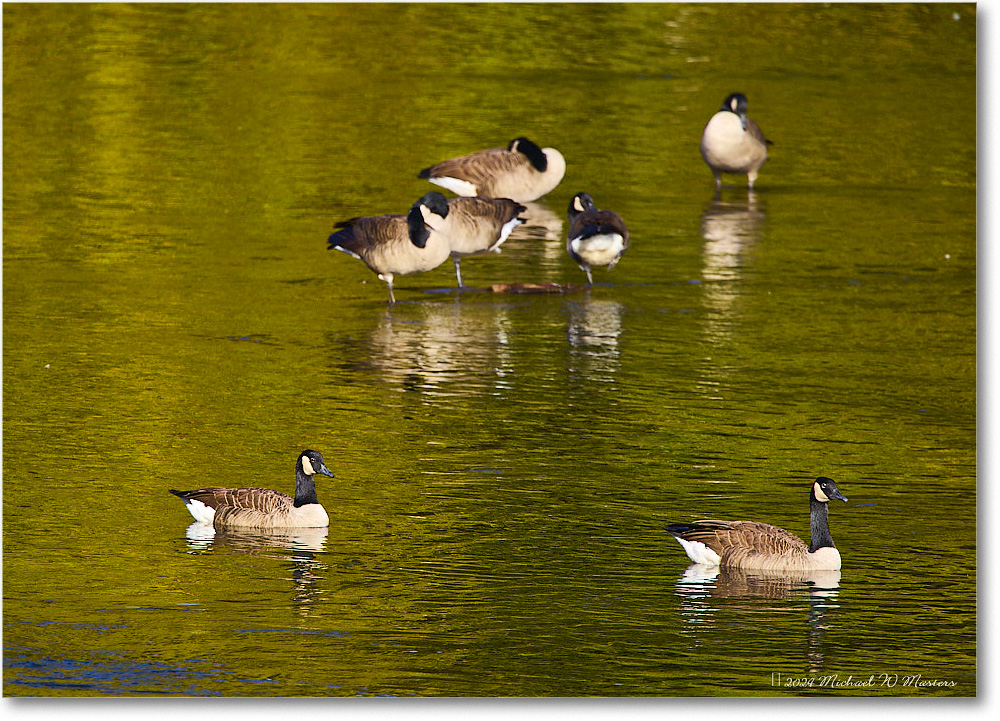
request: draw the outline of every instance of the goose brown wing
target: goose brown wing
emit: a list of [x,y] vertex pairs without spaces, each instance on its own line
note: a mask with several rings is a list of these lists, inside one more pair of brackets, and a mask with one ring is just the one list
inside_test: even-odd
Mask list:
[[782,528],[769,524],[751,521],[726,521],[706,519],[693,522],[691,530],[684,533],[684,539],[703,543],[721,556],[735,552],[748,553],[783,554],[795,554],[809,551],[807,544],[794,534]]
[[605,210],[589,211],[581,213],[574,219],[568,237],[573,238],[587,238],[598,235],[617,233],[624,237],[624,246],[628,246],[629,234],[624,222],[620,216],[613,211]]
[[443,161],[421,172],[420,177],[450,177],[469,182],[478,187],[492,180],[495,175],[505,173],[525,167],[529,162],[524,154],[509,151],[505,148],[493,148],[469,155]]
[[475,196],[454,198],[449,201],[449,207],[457,211],[455,221],[466,226],[465,230],[471,234],[491,236],[494,241],[503,225],[515,218],[522,212],[526,210],[525,206],[506,198],[492,198]]
[[526,210],[525,206],[506,198],[489,198],[473,196],[452,199],[451,203],[468,206],[469,213],[491,219],[501,225],[513,219]]
[[401,237],[407,237],[407,232],[406,216],[393,214],[389,215],[358,217],[337,224],[338,232],[330,236],[328,243],[330,248],[336,248],[344,250],[361,259],[370,248],[379,246]]
[[186,500],[196,500],[215,509],[217,514],[224,511],[255,511],[263,513],[270,513],[293,506],[293,500],[291,496],[271,489],[255,488],[246,488],[236,489],[217,487],[207,487],[195,490],[175,493]]
[[753,137],[765,145],[770,145],[774,143],[767,139],[759,125],[753,119],[747,119],[747,132]]
[[277,519],[284,517],[294,508],[294,499],[286,494],[270,489],[249,488],[245,489],[231,489],[226,498],[226,503],[217,507],[215,522],[216,526],[233,525],[266,526],[275,524]]

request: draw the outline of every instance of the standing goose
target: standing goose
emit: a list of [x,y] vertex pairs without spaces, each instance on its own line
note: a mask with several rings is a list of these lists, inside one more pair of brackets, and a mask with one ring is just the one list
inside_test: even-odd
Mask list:
[[525,206],[505,198],[457,197],[446,201],[441,194],[433,192],[427,196],[436,196],[447,203],[448,213],[443,217],[432,217],[427,222],[432,228],[448,238],[459,288],[465,287],[460,273],[460,259],[464,256],[488,252],[500,253],[500,247],[515,228],[527,221],[518,215],[526,210]]
[[747,570],[800,572],[807,571],[840,570],[841,558],[830,533],[828,521],[828,503],[832,498],[848,502],[832,479],[821,476],[813,482],[810,495],[811,521],[811,544],[807,546],[799,537],[781,528],[764,523],[743,520],[737,521],[706,520],[670,525],[665,528],[679,541],[693,563]]
[[597,210],[591,196],[584,192],[576,194],[571,200],[568,211],[568,216],[570,228],[568,233],[567,250],[571,257],[588,276],[588,285],[593,285],[591,267],[607,265],[609,271],[615,266],[629,246],[629,233],[623,220],[617,213],[607,210]]
[[759,125],[747,116],[748,100],[742,93],[734,93],[727,97],[720,110],[709,121],[704,130],[700,145],[701,154],[715,176],[717,191],[722,185],[722,173],[747,174],[749,189],[753,188],[759,170],[768,159],[767,146],[773,143],[766,139]]
[[390,304],[394,304],[393,283],[394,276],[433,270],[448,258],[451,251],[447,238],[433,229],[432,223],[440,222],[448,213],[447,201],[438,193],[429,193],[413,204],[407,216],[396,214],[355,218],[339,223],[334,227],[342,229],[328,237],[328,249],[337,249],[361,260],[389,286]]
[[507,148],[492,148],[464,156],[443,161],[421,171],[418,177],[439,185],[461,196],[474,196],[500,198],[508,198],[520,203],[533,201],[552,191],[562,180],[566,167],[565,160],[561,153],[553,148],[541,148],[527,138],[521,137],[511,141]]
[[317,474],[334,477],[333,473],[326,467],[322,455],[314,450],[305,450],[299,456],[296,467],[296,490],[294,498],[284,493],[264,488],[236,488],[208,487],[187,491],[170,490],[171,493],[181,498],[196,521],[217,527],[269,529],[281,528],[324,527],[329,526],[329,518],[323,506],[318,502],[313,476]]

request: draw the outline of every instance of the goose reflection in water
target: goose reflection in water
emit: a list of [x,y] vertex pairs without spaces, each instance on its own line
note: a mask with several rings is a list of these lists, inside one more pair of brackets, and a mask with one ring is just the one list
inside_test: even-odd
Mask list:
[[[718,614],[727,611],[760,614],[788,613],[790,608],[787,602],[801,599],[808,604],[806,612],[808,627],[806,656],[810,672],[822,672],[826,659],[826,635],[831,625],[831,616],[836,608],[842,571],[774,572],[744,570],[692,564],[685,571],[674,587],[681,598],[681,613],[686,631],[699,633],[713,629]],[[765,603],[767,599],[786,603]]]
[[713,312],[708,314],[706,331],[710,339],[719,341],[726,340],[730,334],[733,320],[730,313],[733,304],[741,295],[738,281],[742,279],[744,256],[762,236],[766,213],[758,203],[755,194],[751,192],[744,201],[724,201],[718,197],[709,204],[701,219],[701,232],[703,240],[702,257],[702,269],[703,291],[706,308]]
[[290,562],[291,578],[295,592],[293,603],[301,615],[309,615],[322,591],[317,585],[318,581],[327,575],[327,565],[317,559],[315,554],[325,551],[329,528],[293,528],[258,530],[241,530],[216,528],[211,524],[195,522],[186,527],[186,536],[190,552],[202,552],[223,550],[239,555],[266,557],[283,563]]
[[715,598],[762,598],[785,599],[809,594],[825,598],[836,598],[841,577],[841,571],[772,572],[759,570],[751,571],[725,567],[691,564],[677,583],[678,593],[686,595],[689,590],[692,596],[703,595]]
[[510,237],[504,247],[504,253],[507,258],[512,275],[506,279],[511,282],[531,282],[536,283],[559,282],[566,266],[565,243],[563,218],[555,213],[542,203],[537,201],[522,204],[527,209],[519,215],[527,221],[513,230]]
[[281,549],[294,551],[319,552],[324,550],[329,527],[307,528],[258,529],[244,530],[215,528],[212,524],[194,522],[187,527],[186,536],[191,550],[206,550],[213,547],[224,547],[251,555],[256,555],[268,549]]
[[357,357],[367,357],[371,367],[377,370],[382,380],[399,385],[402,390],[416,390],[433,395],[448,395],[453,391],[465,395],[472,393],[489,393],[504,387],[513,365],[509,350],[507,309],[499,304],[479,304],[456,302],[444,304],[430,303],[395,310],[383,318],[371,333],[364,348],[358,351]]
[[622,317],[624,308],[618,301],[587,297],[581,301],[568,303],[569,319],[567,334],[573,362],[571,370],[580,375],[596,380],[610,380],[618,370],[620,359],[619,339],[623,329]]
[[561,240],[563,231],[563,219],[544,204],[537,201],[532,201],[521,204],[527,209],[518,214],[527,221],[512,231],[511,238]]

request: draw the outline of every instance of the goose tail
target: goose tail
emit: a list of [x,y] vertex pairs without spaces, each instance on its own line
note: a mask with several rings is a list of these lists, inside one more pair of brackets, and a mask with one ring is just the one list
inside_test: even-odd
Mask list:
[[346,253],[360,260],[360,255],[351,247],[355,244],[356,238],[352,225],[356,218],[336,224],[335,228],[342,228],[329,236],[327,241],[328,245],[328,249],[335,249]]

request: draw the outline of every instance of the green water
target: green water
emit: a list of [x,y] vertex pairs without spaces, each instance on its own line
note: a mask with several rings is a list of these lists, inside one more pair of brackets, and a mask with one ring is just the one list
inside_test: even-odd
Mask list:
[[[4,6],[3,412],[4,695],[362,695],[441,696],[975,695],[976,691],[976,18],[974,5],[9,5]],[[431,186],[415,177],[421,167],[522,135],[561,150],[569,164],[563,184],[532,208],[532,222],[496,256],[467,259],[461,270],[472,291],[456,293],[452,266],[398,279],[393,309],[383,283],[359,262],[324,247],[335,221],[405,209]],[[833,476],[851,501],[831,509],[832,532],[846,562],[833,590],[736,576],[686,577],[687,559],[662,526],[703,516],[757,518],[807,535],[806,487],[816,475]],[[320,480],[318,493],[333,521],[328,531],[285,536],[199,535],[170,488],[245,484],[291,491],[295,458],[302,448],[319,449],[338,478]],[[633,245],[614,271],[594,270],[595,288],[561,295],[493,295],[491,283],[584,281],[565,251],[565,206],[579,189],[626,218]],[[753,194],[734,176],[718,198],[697,147],[703,124],[734,89],[750,97],[750,113],[774,142]],[[872,676],[869,688],[833,685]]]

